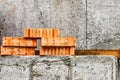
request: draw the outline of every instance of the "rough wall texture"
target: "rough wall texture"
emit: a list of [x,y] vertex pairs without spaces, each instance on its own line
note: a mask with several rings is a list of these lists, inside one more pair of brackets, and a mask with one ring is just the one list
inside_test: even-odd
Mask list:
[[117,62],[117,58],[110,56],[78,56],[74,57],[70,56],[62,57],[42,57],[37,56],[29,57],[18,57],[12,56],[14,57],[0,57],[0,80],[118,80],[117,78],[118,72],[117,68],[118,66]]
[[[119,49],[120,47],[120,14],[119,15],[120,9],[120,5],[119,7],[120,1],[118,0],[16,0],[0,0],[0,44],[1,46],[1,41],[3,36],[23,36],[23,29],[26,27],[37,27],[41,28],[45,27],[49,28],[52,27],[56,27],[60,29],[61,31],[61,35],[64,36],[75,36],[77,39],[77,45],[76,49]],[[115,57],[95,57],[88,56],[84,57],[77,57],[75,58],[71,57],[67,57],[67,59],[65,62],[64,58],[54,57],[55,58],[47,57],[42,58],[40,57],[0,57],[0,80],[66,80],[117,80],[117,70],[118,72],[117,62]]]
[[119,49],[120,39],[120,25],[119,27],[120,21],[120,17],[119,11],[120,13],[120,7],[119,5],[120,1],[118,0],[92,0],[16,0],[0,0],[0,43],[1,45],[1,40],[3,36],[23,36],[23,29],[26,27],[41,27],[39,28],[46,27],[55,27],[60,28],[62,37],[63,36],[75,36],[77,39],[77,45],[76,49]]
[[120,1],[118,0],[96,0],[98,1],[94,0],[87,0],[87,17],[88,19],[87,24],[87,37],[88,37],[87,39],[88,49],[94,48],[95,49],[118,49],[120,48],[119,44],[120,46],[120,25],[119,27],[120,23],[120,5],[119,7]]
[[16,0],[0,0],[0,37],[0,43],[3,36],[23,36],[23,29],[26,27],[41,27],[39,28],[45,27],[49,28],[50,27],[56,27],[60,29],[61,31],[61,35],[64,36],[76,36],[77,40],[77,48],[86,48],[86,15],[85,17],[86,9],[86,5],[85,0]]

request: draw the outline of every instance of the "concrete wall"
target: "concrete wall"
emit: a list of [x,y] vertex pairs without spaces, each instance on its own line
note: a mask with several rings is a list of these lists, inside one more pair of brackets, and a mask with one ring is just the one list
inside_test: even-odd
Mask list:
[[[76,49],[119,49],[120,47],[120,13],[120,5],[119,7],[120,1],[118,0],[0,0],[0,45],[3,36],[23,36],[23,29],[26,27],[41,27],[39,28],[48,27],[46,28],[56,27],[60,29],[61,31],[61,36],[75,36],[77,39],[77,45]],[[87,56],[83,57],[81,56],[76,58],[72,57],[68,57],[69,59],[65,60],[67,59],[56,57],[22,57],[0,57],[0,80],[117,80],[118,74],[118,66],[117,59],[114,57],[109,57],[91,56]]]
[[15,57],[0,57],[0,80],[120,80],[117,78],[118,72],[117,68],[118,70],[117,58],[110,56],[80,56],[72,57],[73,56],[66,57],[68,56],[64,57],[44,57],[35,56],[29,57],[17,57],[13,56]]
[[92,0],[16,0],[0,0],[0,43],[3,36],[23,36],[23,29],[26,27],[41,27],[39,28],[46,27],[55,27],[60,28],[62,37],[63,36],[75,36],[77,39],[77,45],[76,49],[118,49],[120,48],[119,43],[120,45],[120,12],[120,5],[119,7],[120,1],[118,0]]

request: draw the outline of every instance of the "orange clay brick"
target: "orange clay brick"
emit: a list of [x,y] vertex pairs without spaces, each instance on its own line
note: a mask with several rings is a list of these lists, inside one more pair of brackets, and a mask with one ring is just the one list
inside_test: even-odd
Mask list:
[[55,51],[56,55],[59,55],[59,49],[60,48],[56,47],[56,53]]
[[7,55],[5,56],[9,55],[12,55],[12,48],[9,48],[1,46],[1,55]]
[[13,55],[19,55],[19,48],[18,47],[14,47],[13,50],[12,56]]
[[[10,37],[11,38],[7,37],[3,38],[6,40],[3,40],[3,44],[4,42],[3,46],[9,46],[9,47],[11,46],[16,47],[14,46],[27,47],[36,47],[37,45],[37,40],[35,39],[27,39],[20,37],[12,37],[14,38]],[[5,43],[8,42],[10,43]]]
[[61,38],[54,38],[54,45],[52,46],[62,46],[60,44]]
[[7,43],[6,37],[3,37],[2,44],[3,46],[8,44]]
[[70,47],[70,55],[75,55],[75,47]]
[[60,36],[60,32],[59,29],[55,29],[54,27],[53,32],[53,37],[55,37],[55,38]]
[[44,55],[47,55],[46,47],[44,47],[43,51],[44,49]]
[[33,30],[34,29],[30,28],[30,36],[32,39],[33,35]]
[[53,47],[52,47],[51,51],[51,55],[55,55],[55,51]]
[[67,46],[63,43],[65,43],[65,38],[60,38],[60,46]]
[[69,54],[69,48],[67,47],[65,47],[65,54]]
[[2,47],[1,45],[1,55],[35,55],[35,51],[34,48],[30,48],[18,47]]
[[44,47],[45,53],[45,55],[48,55],[48,51],[47,47]]
[[67,45],[70,46],[76,46],[76,38],[74,37],[68,37],[67,40],[69,41]]
[[43,38],[47,38],[47,30],[48,29],[44,28],[42,30],[42,36]]
[[75,47],[76,45],[76,39],[72,37],[61,37],[57,38],[42,38],[41,46],[59,46],[63,47],[65,46],[68,47],[66,46],[73,47],[71,46]]
[[37,40],[35,39],[26,39],[26,46],[29,47],[37,47]]
[[53,38],[53,29],[49,29],[49,38]]
[[71,46],[69,47],[73,46],[76,46],[76,39],[73,37],[61,37],[60,42],[60,46]]
[[[21,43],[20,38],[13,38],[12,41],[12,46],[20,46],[20,41]],[[8,41],[9,41],[9,40],[8,39]]]
[[[19,46],[26,46],[26,40],[23,38],[18,39],[21,40],[19,42]],[[13,44],[13,46],[14,46],[14,45]]]
[[35,30],[35,28],[30,29],[32,30],[32,35],[31,33],[32,37],[36,37]]
[[44,55],[45,51],[44,53],[44,49],[41,45],[40,48],[40,53],[38,54],[43,55]]
[[62,55],[66,55],[65,52],[65,47],[62,47]]
[[49,38],[48,40],[47,38],[47,45],[45,46],[53,46],[54,44],[54,39],[53,38]]
[[59,55],[62,55],[62,50],[63,50],[61,46],[59,49]]
[[35,55],[35,49],[33,48],[26,48],[26,52],[27,51],[26,55]]
[[3,37],[3,46],[7,46],[5,45],[9,46],[12,46],[12,37]]
[[51,55],[52,51],[52,49],[53,48],[49,47],[48,55]]
[[48,38],[42,38],[41,41],[41,46],[47,46],[47,42],[48,44],[47,39]]
[[26,55],[27,51],[26,48],[19,48],[19,52],[18,55]]
[[40,37],[40,33],[38,28],[36,28],[36,36],[37,38]]
[[39,29],[39,35],[41,39],[42,37],[43,30],[41,29]]
[[46,38],[47,38],[51,37],[49,36],[50,32],[49,34],[50,29],[46,29]]
[[29,35],[28,29],[29,28],[25,28],[24,31],[24,37],[29,37],[29,36],[28,33]]

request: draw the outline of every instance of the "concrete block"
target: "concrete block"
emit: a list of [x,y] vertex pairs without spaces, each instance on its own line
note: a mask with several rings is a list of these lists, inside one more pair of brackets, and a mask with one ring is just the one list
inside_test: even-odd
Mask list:
[[32,70],[33,76],[32,75],[33,79],[31,80],[68,80],[69,76],[68,73],[69,75],[69,66],[66,65],[68,64],[64,64],[68,62],[69,65],[70,63],[70,58],[68,57],[69,58],[65,58],[61,57],[63,58],[57,57],[40,57],[40,59],[37,59],[37,60],[33,66]]
[[75,36],[77,39],[77,49],[85,49],[86,47],[86,14],[85,16],[86,12],[86,1],[84,0],[52,0],[50,1],[51,3],[51,26],[60,28],[61,32],[61,35],[64,36]]
[[75,63],[76,63],[74,67],[73,65],[72,72],[72,80],[120,80],[117,78],[118,74],[118,68],[117,59],[116,57],[108,56],[78,56],[76,57],[75,58]]
[[120,26],[119,28],[120,22],[120,12],[119,14],[120,10],[120,5],[119,7],[120,1],[118,0],[96,0],[98,1],[94,0],[87,0],[87,43],[88,49],[118,49],[120,48],[119,43],[120,45]]
[[21,57],[13,56],[11,57],[0,57],[0,80],[30,80],[31,76],[31,66],[30,66],[32,62],[33,60],[34,62],[34,58],[30,57],[32,58],[28,57]]

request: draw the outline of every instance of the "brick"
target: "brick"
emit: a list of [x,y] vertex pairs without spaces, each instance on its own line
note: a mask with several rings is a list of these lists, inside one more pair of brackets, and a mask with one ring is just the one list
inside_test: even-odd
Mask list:
[[62,46],[60,44],[61,38],[54,38],[53,42],[54,41],[53,47],[54,46]]
[[60,46],[59,50],[59,54],[57,55],[62,55],[62,48]]
[[53,37],[55,38],[60,36],[60,32],[59,29],[55,29],[54,27],[53,32]]
[[26,52],[26,48],[18,48],[18,54],[15,55],[23,55],[21,56],[26,55],[27,51]]
[[47,39],[48,38],[42,38],[41,41],[41,46],[47,46],[47,42],[48,44]]
[[40,37],[40,31],[38,30],[41,30],[36,28],[36,36],[37,38]]
[[32,39],[26,39],[26,46],[29,47],[37,47],[37,40],[35,39],[30,40]]
[[39,50],[40,54],[39,52],[40,55],[44,55],[45,51],[44,53],[44,49],[41,45],[40,48],[40,52]]
[[7,45],[8,46],[12,46],[12,37],[3,37],[3,46]]
[[56,47],[56,55],[59,55],[59,49],[60,48]]
[[24,37],[30,37],[30,35],[29,28],[25,28],[24,31]]
[[30,56],[31,55],[35,55],[35,49],[33,48],[26,48],[27,53],[25,54]]
[[60,46],[67,46],[63,43],[65,43],[65,38],[60,38]]
[[24,37],[27,38],[43,38],[41,37],[46,38],[59,37],[60,33],[59,29],[54,29],[56,28],[51,29],[43,28],[25,28],[24,31]]
[[76,46],[76,38],[74,37],[68,37],[67,40],[69,41],[67,45],[69,46],[73,45],[71,46]]
[[48,48],[44,47],[44,54],[47,55],[49,55],[47,53],[47,49]]
[[11,55],[12,55],[12,48],[10,48],[12,47],[8,48],[1,46],[1,55],[8,55],[6,56]]
[[45,55],[58,56],[56,55],[60,56],[59,55],[65,56],[63,55],[74,55],[75,47],[40,47],[40,55]]
[[[19,41],[19,45],[16,46],[26,46],[26,40],[23,38],[19,38],[20,42]],[[14,46],[13,44],[12,46]]]
[[39,31],[39,37],[42,38],[43,29],[42,31],[42,29],[38,29]]
[[12,55],[19,55],[20,54],[19,49],[18,47],[15,47],[14,46]]
[[75,47],[70,47],[70,55],[75,55]]
[[34,49],[36,48],[31,48],[17,47],[3,47],[2,45],[1,50],[1,55],[23,55],[21,56],[26,55],[35,55],[35,50]]
[[51,55],[52,51],[52,48],[50,47],[48,48],[49,52],[48,50],[48,55]]
[[47,45],[45,46],[53,46],[54,44],[54,39],[53,38],[49,38],[48,40],[47,38]]
[[6,45],[7,43],[6,37],[3,37],[2,41],[2,45]]
[[42,30],[42,36],[43,38],[47,38],[47,30],[48,29],[44,28]]
[[[20,46],[21,40],[20,42],[20,38],[13,38],[12,41],[12,45],[10,46]],[[8,39],[8,41],[9,41],[9,40]]]
[[20,37],[4,37],[3,40],[3,46],[8,46],[8,47],[12,46],[13,47],[17,46],[22,47],[37,47],[37,40],[35,39],[27,39]]
[[53,38],[53,29],[49,29],[49,38]]
[[61,37],[57,38],[42,38],[41,46],[63,46],[63,47],[65,46],[68,47],[66,46],[73,47],[71,46],[75,47],[76,45],[76,39],[72,37]]

